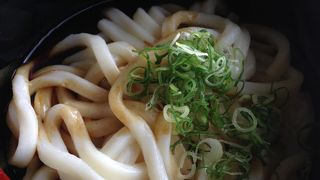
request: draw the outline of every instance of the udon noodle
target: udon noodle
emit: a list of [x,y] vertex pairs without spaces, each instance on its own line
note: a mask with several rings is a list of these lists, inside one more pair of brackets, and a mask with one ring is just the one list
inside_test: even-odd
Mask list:
[[118,9],[112,8],[105,11],[105,18],[98,22],[99,34],[80,33],[70,35],[55,45],[51,51],[51,57],[68,50],[79,47],[83,49],[65,58],[61,65],[52,65],[35,70],[33,61],[19,67],[12,81],[13,96],[8,109],[7,123],[13,135],[9,163],[15,166],[27,169],[24,179],[162,179],[250,179],[290,179],[297,177],[299,170],[306,169],[310,157],[301,145],[308,132],[304,128],[313,121],[309,98],[299,91],[304,78],[300,72],[290,65],[290,52],[288,40],[280,33],[270,28],[257,25],[239,25],[227,18],[215,14],[216,7],[220,4],[213,0],[208,0],[203,2],[197,2],[188,10],[183,7],[172,4],[151,7],[148,12],[139,7],[131,18]]

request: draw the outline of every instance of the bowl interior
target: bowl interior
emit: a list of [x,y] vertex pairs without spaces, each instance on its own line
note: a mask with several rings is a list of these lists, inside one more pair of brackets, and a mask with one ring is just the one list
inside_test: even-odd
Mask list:
[[[7,73],[11,75],[14,74],[14,69],[23,63],[26,63],[32,60],[36,60],[39,66],[55,63],[62,58],[52,59],[48,58],[48,53],[51,47],[59,41],[69,35],[84,32],[95,34],[98,34],[97,26],[97,22],[104,17],[103,12],[109,7],[116,7],[131,16],[135,10],[139,7],[147,8],[153,5],[165,3],[169,2],[178,3],[184,6],[189,6],[193,1],[189,0],[183,1],[149,1],[145,0],[141,1],[129,1],[121,0],[113,1],[108,0],[106,1],[98,2],[70,16],[54,27],[46,34],[39,41],[24,58],[12,63]],[[313,77],[317,77],[317,70],[309,71],[308,68],[310,66],[305,63],[313,64],[315,60],[308,59],[304,54],[301,42],[294,38],[295,34],[298,33],[296,29],[291,29],[295,24],[281,24],[285,19],[282,18],[276,19],[279,14],[274,14],[270,16],[264,15],[257,9],[250,11],[251,8],[244,3],[236,3],[232,6],[233,2],[229,1],[230,7],[238,13],[242,17],[245,22],[256,22],[263,24],[271,25],[282,31],[289,39],[291,43],[292,64],[304,73],[305,79],[303,87],[303,91],[309,92],[309,93],[313,99],[313,103],[315,106],[315,110],[319,109],[316,101],[320,99],[320,97],[318,84],[315,84]],[[0,142],[3,142],[0,151],[0,159],[3,163],[0,165],[5,168],[6,173],[11,177],[21,179],[25,173],[25,169],[20,169],[7,165],[6,153],[6,149],[11,135],[5,123],[6,111],[8,103],[11,98],[11,76],[9,76],[4,83],[5,86],[1,87],[1,93],[0,97],[1,101],[0,107],[3,119],[0,123]],[[319,159],[318,153],[315,158]],[[315,163],[315,168],[319,164]],[[246,3],[250,3],[249,1],[245,1]],[[252,5],[256,7],[260,5]],[[252,15],[256,13],[256,17]],[[300,60],[304,58],[304,62]],[[316,113],[316,117],[318,117],[318,113]],[[249,9],[248,12],[244,10]],[[284,18],[290,18],[289,16]]]

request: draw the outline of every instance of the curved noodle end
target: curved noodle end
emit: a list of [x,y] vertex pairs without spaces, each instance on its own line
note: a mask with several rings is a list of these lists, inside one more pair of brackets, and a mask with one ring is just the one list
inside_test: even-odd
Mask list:
[[198,14],[198,13],[191,11],[178,11],[178,12],[167,18],[165,20],[162,25],[162,38],[163,38],[167,36],[177,30],[177,29],[181,24],[194,21],[197,18]]

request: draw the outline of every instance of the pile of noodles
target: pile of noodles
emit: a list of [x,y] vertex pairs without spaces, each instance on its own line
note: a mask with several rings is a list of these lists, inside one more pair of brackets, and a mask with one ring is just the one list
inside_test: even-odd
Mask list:
[[[169,148],[176,139],[171,123],[165,121],[162,113],[153,109],[147,111],[145,102],[130,99],[124,94],[129,71],[134,67],[147,65],[135,51],[173,40],[178,33],[198,31],[201,27],[207,29],[217,40],[215,47],[222,51],[226,48],[231,47],[240,49],[244,57],[243,79],[245,83],[241,94],[267,94],[271,84],[275,87],[285,87],[289,90],[291,98],[283,109],[283,128],[278,138],[280,142],[272,147],[275,155],[265,167],[260,161],[252,159],[249,179],[258,179],[273,178],[288,179],[308,163],[308,157],[297,141],[299,131],[312,122],[312,113],[307,96],[299,92],[303,79],[302,74],[290,65],[290,53],[288,41],[283,35],[270,28],[254,25],[240,26],[226,18],[214,14],[217,2],[209,0],[204,2],[195,4],[188,10],[176,5],[153,6],[147,11],[139,7],[131,18],[116,8],[108,9],[105,13],[105,19],[100,20],[97,25],[100,33],[96,35],[84,33],[70,35],[56,45],[51,51],[52,56],[76,47],[85,48],[64,59],[61,65],[51,65],[33,72],[33,62],[21,66],[17,71],[12,81],[13,96],[8,109],[7,124],[13,134],[11,152],[9,159],[10,164],[27,169],[24,179],[127,179],[209,179],[205,171],[193,168],[194,163],[182,162],[186,153],[183,146],[177,146],[174,155]],[[219,158],[223,152],[220,140],[207,138],[202,141],[212,146],[212,156]],[[232,71],[236,74],[241,71],[240,59]]]

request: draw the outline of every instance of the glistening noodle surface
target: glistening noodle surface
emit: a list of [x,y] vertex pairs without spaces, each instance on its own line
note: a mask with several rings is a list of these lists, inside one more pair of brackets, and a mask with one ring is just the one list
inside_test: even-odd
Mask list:
[[313,120],[312,109],[307,95],[300,92],[300,87],[303,81],[303,75],[290,65],[290,53],[288,40],[280,33],[270,28],[257,25],[238,25],[233,21],[215,14],[216,1],[209,0],[192,5],[191,10],[172,4],[151,7],[148,11],[138,8],[132,18],[115,8],[108,9],[105,13],[106,18],[99,21],[97,27],[101,32],[97,35],[83,33],[70,35],[56,45],[51,51],[52,56],[76,47],[85,48],[68,57],[59,65],[48,66],[33,72],[33,62],[22,66],[17,70],[12,82],[13,97],[10,103],[7,115],[7,123],[13,135],[12,144],[18,144],[12,150],[9,161],[14,166],[27,168],[25,179],[112,179],[117,180],[140,179],[200,179],[298,179],[306,176],[310,165],[309,155],[305,149],[304,143],[309,132],[307,127]]

